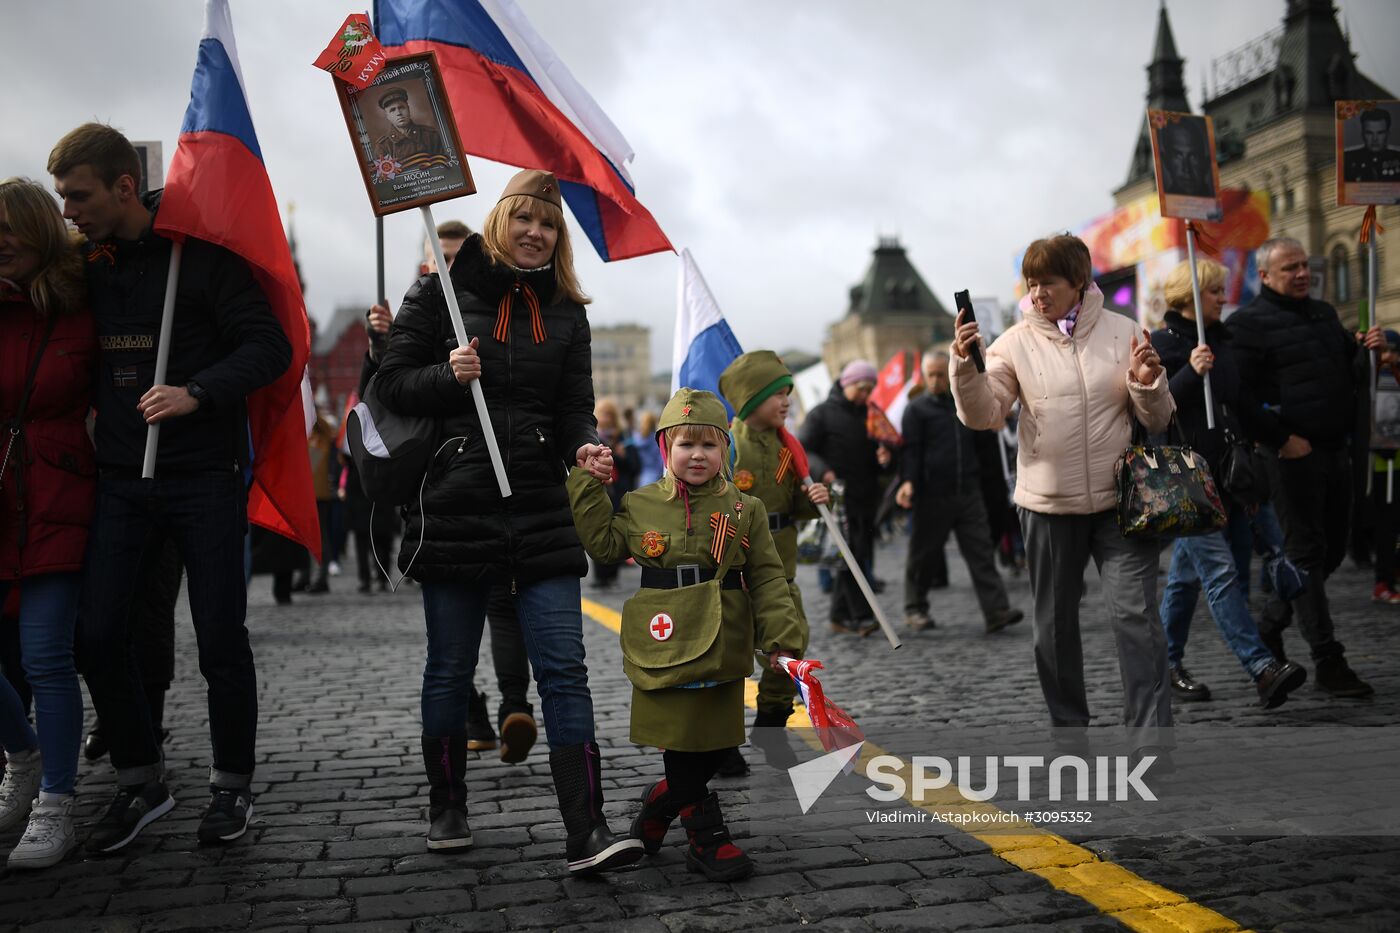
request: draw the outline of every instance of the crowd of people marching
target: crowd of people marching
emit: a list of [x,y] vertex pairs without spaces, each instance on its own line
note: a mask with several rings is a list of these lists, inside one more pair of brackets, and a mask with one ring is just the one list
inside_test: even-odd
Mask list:
[[[175,806],[164,775],[164,696],[174,675],[174,613],[183,580],[208,693],[211,767],[199,842],[218,846],[242,837],[252,815],[258,717],[256,671],[244,615],[251,572],[271,571],[276,602],[326,591],[353,534],[360,593],[386,589],[390,552],[422,598],[426,635],[419,748],[428,785],[426,847],[441,852],[469,847],[468,752],[496,748],[507,763],[525,760],[538,736],[528,683],[535,681],[571,873],[615,870],[656,852],[679,820],[689,867],[715,881],[744,877],[754,865],[729,834],[712,777],[745,772],[744,683],[762,658],[754,729],[784,726],[793,711],[794,685],[778,658],[803,656],[810,630],[796,576],[799,528],[835,504],[855,563],[874,578],[874,544],[894,505],[907,511],[910,537],[902,583],[906,627],[917,633],[937,627],[930,591],[948,583],[944,544],[954,534],[989,636],[1021,621],[997,564],[1027,571],[1036,669],[1052,725],[1073,730],[1090,724],[1079,615],[1087,563],[1099,571],[1122,675],[1125,724],[1143,730],[1139,753],[1169,742],[1173,701],[1205,701],[1210,691],[1184,667],[1189,627],[1201,591],[1220,632],[1269,709],[1311,677],[1328,695],[1360,699],[1373,690],[1349,665],[1330,610],[1326,582],[1346,554],[1355,501],[1370,496],[1376,603],[1397,604],[1394,449],[1368,450],[1372,380],[1395,383],[1400,335],[1377,328],[1349,334],[1332,307],[1311,297],[1303,245],[1282,237],[1259,247],[1260,296],[1222,323],[1226,269],[1201,259],[1198,308],[1185,263],[1167,281],[1165,325],[1151,334],[1103,305],[1085,244],[1069,234],[1034,241],[1024,253],[1024,318],[988,344],[974,321],[959,319],[955,340],[922,355],[923,389],[904,410],[898,445],[869,429],[875,366],[853,361],[791,434],[792,373],[771,350],[740,355],[719,378],[719,394],[683,387],[659,413],[630,413],[594,396],[588,319],[555,177],[539,170],[516,174],[475,233],[455,222],[439,229],[447,270],[426,254],[421,276],[396,308],[372,307],[362,381],[392,413],[436,418],[439,443],[412,502],[372,502],[323,416],[308,439],[324,548],[318,564],[288,540],[248,531],[248,395],[289,369],[290,346],[246,264],[222,247],[185,239],[166,383],[154,384],[156,344],[173,241],[151,229],[161,192],[139,192],[140,165],[131,143],[112,127],[86,123],[59,140],[49,158],[52,187],[10,178],[0,192],[0,600],[5,606],[0,703],[0,830],[26,827],[7,858],[12,868],[50,867],[80,845],[72,814],[79,756],[110,759],[118,789],[82,844],[93,855],[119,852]],[[614,832],[603,814],[603,771],[583,647],[580,581],[589,570],[597,587],[616,587],[623,563],[640,566],[640,589],[624,605],[620,654],[632,688],[630,740],[661,751],[664,778],[643,790],[629,831]],[[1167,542],[1121,535],[1115,516],[1115,463],[1139,427],[1149,435],[1174,430],[1210,464],[1229,520],[1222,530]],[[876,613],[844,564],[831,581],[826,623],[839,635],[869,635]],[[479,382],[513,492],[503,499],[469,387]],[[487,621],[500,701],[494,716],[472,682]],[[1249,604],[1252,554],[1261,555],[1269,600],[1258,615]],[[141,478],[148,426],[162,426],[154,479]],[[446,314],[446,289],[454,292],[470,341],[459,346]],[[1309,651],[1285,650],[1285,631],[1293,620]],[[85,739],[81,671],[96,717]],[[1171,550],[1165,588],[1157,592],[1163,548]]]

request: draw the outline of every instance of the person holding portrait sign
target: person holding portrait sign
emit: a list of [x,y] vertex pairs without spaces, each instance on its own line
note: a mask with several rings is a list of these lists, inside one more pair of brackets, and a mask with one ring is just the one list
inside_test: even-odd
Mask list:
[[[612,475],[611,453],[598,442],[591,371],[591,333],[584,307],[589,301],[577,281],[558,179],[546,171],[524,170],[511,180],[477,233],[465,239],[450,267],[443,254],[429,204],[475,191],[433,52],[392,59],[363,92],[340,80],[336,85],[375,214],[420,207],[439,271],[425,275],[406,293],[367,391],[391,414],[438,419],[438,442],[413,501],[404,504],[405,540],[421,543],[400,549],[399,568],[422,585],[428,646],[421,699],[423,761],[429,785],[427,848],[446,852],[472,846],[466,799],[467,721],[481,636],[493,590],[507,580],[540,694],[570,873],[617,870],[643,856],[639,840],[613,835],[603,814],[602,769],[584,653],[579,579],[588,569],[564,485],[567,467],[584,466],[605,482]],[[443,155],[426,156],[434,140],[415,123],[408,102],[422,94],[442,135]],[[365,100],[394,122],[387,153],[370,146]]]

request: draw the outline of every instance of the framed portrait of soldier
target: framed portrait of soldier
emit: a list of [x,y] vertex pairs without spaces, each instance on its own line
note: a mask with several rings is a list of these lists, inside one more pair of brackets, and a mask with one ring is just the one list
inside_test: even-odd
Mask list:
[[375,215],[384,215],[476,192],[434,53],[426,52],[390,59],[374,81],[362,90],[340,80],[335,83],[362,175]]
[[1161,216],[1194,220],[1217,221],[1223,217],[1218,166],[1215,155],[1215,139],[1212,119],[1206,116],[1149,109],[1148,118]]
[[1400,100],[1349,100],[1335,102],[1336,130],[1337,192],[1339,205],[1385,205],[1400,204]]

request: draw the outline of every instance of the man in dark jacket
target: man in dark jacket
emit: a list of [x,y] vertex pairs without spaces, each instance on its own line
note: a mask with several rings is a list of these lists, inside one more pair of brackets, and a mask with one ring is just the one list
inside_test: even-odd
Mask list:
[[[873,561],[876,513],[879,503],[879,473],[893,459],[889,449],[870,439],[867,428],[867,404],[878,375],[873,365],[863,360],[847,364],[826,400],[814,407],[802,424],[798,438],[808,452],[813,476],[827,484],[843,481],[848,544],[857,561],[869,575]],[[847,567],[838,574],[830,605],[830,623],[833,631],[867,634],[875,630],[874,613]]]
[[[292,359],[290,343],[245,263],[226,249],[189,237],[183,245],[166,384],[152,384],[172,242],[151,228],[161,194],[137,195],[140,162],[130,142],[112,127],[90,123],[73,130],[56,145],[47,164],[64,204],[64,213],[90,241],[87,264],[90,299],[97,325],[100,355],[97,385],[96,456],[100,473],[97,510],[89,540],[79,634],[80,658],[117,774],[117,795],[85,844],[91,852],[111,853],[125,846],[148,824],[175,805],[163,781],[161,755],[134,658],[127,621],[144,549],[157,537],[173,537],[185,562],[201,670],[207,681],[212,752],[211,801],[197,832],[202,842],[227,842],[244,834],[250,816],[257,722],[256,674],[245,622],[244,537],[247,531],[245,469],[249,462],[246,396],[281,376]],[[162,425],[154,480],[141,479],[147,428]]]
[[[1309,297],[1308,257],[1299,241],[1278,237],[1261,244],[1256,256],[1262,284],[1260,295],[1228,320],[1242,384],[1253,387],[1263,408],[1241,413],[1250,436],[1277,452],[1279,481],[1276,501],[1284,527],[1286,554],[1310,575],[1308,589],[1291,604],[1316,665],[1315,681],[1319,688],[1338,697],[1364,697],[1374,692],[1347,665],[1342,644],[1335,639],[1324,581],[1344,558],[1351,505],[1351,471],[1347,448],[1349,432],[1356,419],[1363,354],[1358,353],[1358,342],[1342,325],[1333,306]],[[1269,606],[1260,620],[1260,635],[1279,661],[1285,660],[1281,634],[1290,621],[1288,607],[1280,603]],[[1367,348],[1384,343],[1378,327],[1363,336]]]
[[[975,447],[975,433],[958,420],[948,375],[948,354],[931,350],[923,356],[922,369],[926,391],[909,402],[902,419],[901,432],[905,442],[900,454],[900,485],[896,498],[901,507],[913,509],[913,528],[906,561],[904,599],[906,624],[915,631],[934,626],[927,598],[934,557],[942,553],[950,530],[956,535],[958,546],[971,576],[988,634],[1021,620],[1024,613],[1011,607],[1003,582],[995,569],[992,541],[982,491],[982,470]],[[995,469],[1000,478],[1000,465],[987,464],[985,469]]]

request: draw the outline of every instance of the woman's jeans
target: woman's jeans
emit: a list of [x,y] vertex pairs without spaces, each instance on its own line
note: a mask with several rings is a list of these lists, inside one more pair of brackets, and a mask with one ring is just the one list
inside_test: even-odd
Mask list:
[[[8,681],[0,677],[0,743],[8,753],[40,749],[42,760],[42,791],[55,794],[71,794],[74,790],[83,721],[83,703],[74,657],[73,645],[81,578],[79,573],[52,573],[23,578],[16,583],[20,588],[19,623],[22,663],[32,690],[38,736],[28,723],[21,699]],[[4,602],[14,581],[0,582],[0,603]]]
[[1251,677],[1256,677],[1274,661],[1273,655],[1261,640],[1256,623],[1250,613],[1246,591],[1237,572],[1229,541],[1223,532],[1180,538],[1175,541],[1172,559],[1159,613],[1166,635],[1168,660],[1172,667],[1181,666],[1192,620],[1200,590],[1204,587],[1211,613],[1228,646]]
[[[548,742],[552,748],[594,741],[593,707],[587,681],[578,577],[561,576],[517,586],[516,607],[528,657],[536,677]],[[472,583],[426,583],[422,585],[428,640],[421,704],[423,734],[437,737],[463,733],[492,582]]]

